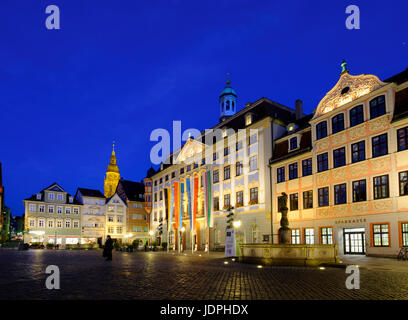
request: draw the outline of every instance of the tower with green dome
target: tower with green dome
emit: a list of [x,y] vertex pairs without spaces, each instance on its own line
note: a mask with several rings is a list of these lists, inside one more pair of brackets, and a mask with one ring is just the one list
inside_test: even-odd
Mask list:
[[227,78],[225,87],[221,93],[219,98],[220,110],[220,122],[224,121],[224,120],[233,115],[236,113],[237,101],[237,96],[236,92],[232,89],[231,84],[231,82],[229,78],[229,74],[227,74]]

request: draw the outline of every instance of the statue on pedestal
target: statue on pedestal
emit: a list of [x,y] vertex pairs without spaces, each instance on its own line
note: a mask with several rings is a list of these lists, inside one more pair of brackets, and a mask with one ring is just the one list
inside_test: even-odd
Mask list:
[[280,211],[282,215],[280,223],[281,227],[279,230],[279,243],[282,244],[289,244],[290,242],[290,232],[289,223],[287,215],[288,209],[287,205],[287,201],[288,197],[286,193],[283,192],[281,197],[279,197],[278,205],[279,207],[278,206],[279,213]]

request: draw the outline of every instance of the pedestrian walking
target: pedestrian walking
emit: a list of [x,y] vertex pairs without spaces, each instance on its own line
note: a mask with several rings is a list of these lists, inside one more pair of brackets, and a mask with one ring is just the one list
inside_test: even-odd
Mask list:
[[112,255],[113,245],[113,241],[110,236],[111,235],[108,235],[104,247],[103,253],[103,257],[106,257],[106,261],[112,261]]

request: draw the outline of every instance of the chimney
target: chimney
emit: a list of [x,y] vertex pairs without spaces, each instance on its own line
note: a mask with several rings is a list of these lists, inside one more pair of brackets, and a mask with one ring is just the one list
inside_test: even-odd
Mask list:
[[303,104],[302,100],[298,99],[297,99],[295,103],[295,110],[296,120],[298,120],[303,117]]

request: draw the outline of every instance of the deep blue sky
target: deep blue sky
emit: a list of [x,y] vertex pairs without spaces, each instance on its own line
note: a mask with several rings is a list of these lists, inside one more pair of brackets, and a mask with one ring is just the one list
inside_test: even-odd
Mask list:
[[[218,120],[218,96],[223,88],[227,72],[231,73],[232,86],[237,91],[240,108],[264,96],[291,107],[298,98],[304,101],[305,111],[311,112],[323,96],[338,80],[341,60],[346,58],[351,74],[372,73],[383,79],[408,68],[408,38],[407,1],[237,1],[140,1],[26,0],[0,0],[0,150],[7,204],[19,216],[24,210],[22,200],[55,181],[72,194],[78,186],[103,189],[103,179],[110,156],[113,138],[117,141],[117,157],[121,175],[128,179],[140,181],[150,166],[149,153],[153,144],[148,139],[154,128],[171,128],[172,120],[182,120],[184,129],[191,127],[202,129],[212,127]],[[45,7],[52,4],[58,5],[61,11],[61,31],[45,29]],[[359,5],[361,13],[361,29],[350,31],[345,28],[345,8],[351,4]]]

